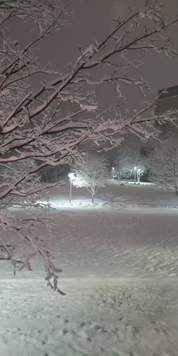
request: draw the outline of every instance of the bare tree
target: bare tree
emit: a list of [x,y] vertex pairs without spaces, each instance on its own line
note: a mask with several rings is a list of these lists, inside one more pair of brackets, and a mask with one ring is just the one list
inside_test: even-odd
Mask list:
[[177,137],[172,136],[164,140],[158,144],[149,156],[147,160],[147,165],[149,172],[149,177],[151,181],[161,186],[170,191],[175,191],[178,196],[178,141]]
[[[0,2],[0,39],[1,43],[0,60],[0,160],[1,167],[0,196],[1,211],[0,218],[1,228],[14,230],[16,237],[21,239],[22,243],[27,241],[32,250],[21,258],[15,258],[13,252],[13,245],[1,237],[1,248],[6,259],[11,261],[14,266],[21,264],[21,268],[26,267],[30,269],[30,261],[33,256],[38,254],[42,256],[47,274],[47,279],[52,288],[57,289],[57,272],[50,258],[50,252],[45,245],[34,232],[34,225],[45,221],[49,225],[47,218],[40,215],[30,219],[27,225],[22,219],[10,215],[9,208],[15,204],[24,207],[40,207],[36,202],[37,196],[50,185],[42,184],[37,172],[48,165],[70,164],[72,158],[81,154],[80,145],[87,140],[93,140],[99,147],[104,141],[105,149],[117,146],[122,140],[121,136],[128,129],[139,136],[155,136],[155,131],[151,124],[157,119],[161,120],[168,119],[167,114],[160,117],[154,117],[149,110],[153,108],[154,103],[145,103],[145,107],[136,111],[132,116],[122,90],[123,86],[129,86],[139,91],[144,98],[149,87],[143,79],[133,77],[134,68],[140,66],[141,62],[137,60],[137,52],[151,54],[157,52],[170,57],[176,54],[174,47],[169,36],[169,32],[177,23],[177,19],[173,19],[169,24],[162,16],[162,9],[157,0],[153,1],[151,6],[148,1],[141,11],[131,11],[122,19],[118,19],[114,28],[99,43],[96,39],[88,48],[79,48],[79,55],[75,62],[67,67],[65,73],[57,72],[41,64],[41,60],[36,53],[36,46],[54,31],[59,30],[67,24],[70,15],[68,11],[69,0],[5,0]],[[117,94],[116,105],[105,109],[97,107],[97,98],[93,93],[93,87],[102,87],[105,83],[114,88]],[[14,39],[13,24],[29,22],[34,28],[29,42],[27,35],[25,44],[21,44],[18,38]],[[135,53],[134,61],[129,58],[129,53]],[[63,114],[63,107],[67,106],[67,115]],[[174,120],[174,114],[170,113],[169,117]],[[99,75],[94,74],[94,69],[98,70]],[[38,83],[38,87],[34,89],[34,83]],[[52,286],[51,278],[55,279]],[[36,164],[40,159],[41,165]],[[39,76],[43,79],[39,82]]]
[[92,203],[94,203],[94,199],[96,194],[99,189],[100,188],[105,186],[110,176],[106,160],[105,160],[99,156],[93,155],[88,155],[85,159],[76,161],[74,164],[75,168],[70,176],[73,185],[77,187],[86,187],[86,189],[90,192],[92,199]]

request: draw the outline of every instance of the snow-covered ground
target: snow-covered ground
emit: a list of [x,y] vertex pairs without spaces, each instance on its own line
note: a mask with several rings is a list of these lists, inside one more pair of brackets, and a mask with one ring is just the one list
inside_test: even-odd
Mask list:
[[[95,202],[95,206],[99,208],[100,207],[109,206],[118,208],[119,207],[131,207],[151,205],[154,207],[174,208],[178,208],[178,196],[173,192],[169,192],[163,189],[157,187],[151,184],[145,183],[140,184],[128,183],[124,182],[120,183],[116,181],[112,181],[105,187],[100,189],[96,195]],[[75,207],[76,208],[80,208],[80,206],[90,206],[94,207],[91,203],[91,197],[89,193],[86,188],[80,188],[72,187],[72,204],[69,203],[70,193],[70,188],[68,184],[58,189],[51,189],[48,195],[50,197],[50,201],[53,207],[59,209],[61,208],[64,209]]]
[[68,356],[72,355],[99,356],[178,356],[178,350],[178,211],[178,197],[173,193],[169,193],[153,186],[123,185],[119,186],[117,182],[113,182],[98,192],[94,205],[91,204],[90,197],[84,188],[73,188],[73,195],[72,204],[69,204],[69,186],[65,186],[59,189],[52,189],[49,193],[50,200],[55,208],[53,215],[55,222],[52,235],[49,239],[43,230],[43,236],[56,258],[56,265],[63,269],[59,281],[59,287],[67,294],[63,296],[53,292],[45,285],[43,268],[36,259],[33,265],[36,270],[29,272],[24,271],[14,276],[10,266],[0,262],[1,273],[0,286],[0,356]]

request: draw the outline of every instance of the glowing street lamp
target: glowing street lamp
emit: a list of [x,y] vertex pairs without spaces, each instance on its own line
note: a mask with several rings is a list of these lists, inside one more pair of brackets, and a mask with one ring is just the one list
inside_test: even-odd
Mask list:
[[115,167],[112,167],[112,179],[114,179],[115,171]]

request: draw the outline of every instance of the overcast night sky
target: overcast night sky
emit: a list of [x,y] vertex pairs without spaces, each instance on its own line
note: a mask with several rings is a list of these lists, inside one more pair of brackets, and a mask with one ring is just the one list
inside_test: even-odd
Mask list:
[[[79,54],[78,47],[79,44],[85,47],[91,43],[93,38],[101,40],[108,33],[109,29],[113,28],[115,23],[112,19],[116,19],[118,15],[123,16],[128,12],[128,7],[136,9],[141,7],[145,4],[145,0],[74,0],[71,6],[73,13],[71,17],[72,24],[55,33],[45,41],[40,44],[39,54],[45,61],[50,63],[51,68],[54,68],[62,72],[67,70],[67,64],[75,61]],[[153,100],[157,94],[158,89],[178,85],[178,57],[172,58],[165,58],[161,55],[154,54],[151,56],[143,56],[141,58],[145,64],[133,73],[133,76],[142,77],[153,87],[148,96],[148,100]],[[178,14],[178,0],[163,0],[162,2],[166,5],[165,12],[166,16],[170,19],[174,17],[176,13]],[[135,90],[128,90],[128,98],[131,108],[139,108],[141,99]],[[107,87],[98,94],[101,98],[100,106],[104,103],[108,104],[111,98],[108,92]],[[178,29],[176,28],[173,33],[173,39],[176,44],[177,52],[178,50]],[[15,31],[22,33],[24,32],[18,27]],[[137,59],[138,55],[134,52],[134,58]],[[27,31],[32,29],[27,29]]]
[[[118,15],[123,16],[127,13],[129,6],[136,9],[142,6],[145,2],[145,0],[78,0],[73,2],[73,8],[74,14],[72,19],[73,23],[67,28],[61,31],[61,33],[56,33],[52,41],[48,42],[48,50],[46,54],[50,53],[49,62],[57,68],[61,67],[65,68],[67,63],[70,62],[76,58],[78,54],[77,44],[84,46],[90,44],[93,38],[102,39],[109,29],[114,26],[113,19],[118,17]],[[152,85],[152,89],[150,93],[150,100],[156,96],[158,89],[170,86],[178,85],[178,58],[172,59],[157,55],[144,57],[144,63],[143,67],[140,67],[137,76],[142,76]],[[166,15],[169,19],[173,17],[178,10],[178,0],[163,0],[166,6],[165,11]],[[178,30],[176,29],[173,34],[178,48]],[[132,89],[130,101],[136,103]],[[106,90],[105,94],[103,91],[104,99],[107,101],[108,94]],[[46,45],[40,49],[46,52]]]

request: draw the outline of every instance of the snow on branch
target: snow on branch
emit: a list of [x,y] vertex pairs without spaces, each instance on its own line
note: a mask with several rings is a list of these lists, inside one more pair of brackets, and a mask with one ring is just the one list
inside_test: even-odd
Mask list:
[[71,181],[74,186],[79,187],[86,187],[86,189],[90,192],[92,199],[92,203],[94,203],[94,198],[97,192],[100,187],[104,187],[107,181],[110,177],[108,168],[107,163],[103,158],[98,155],[93,155],[89,154],[84,157],[86,158],[82,160],[77,158],[73,164],[73,168],[74,167],[72,171],[69,175]]
[[[168,22],[163,18],[162,8],[157,0],[153,1],[151,7],[148,3],[139,11],[130,11],[124,19],[118,19],[114,28],[100,41],[95,40],[88,46],[79,48],[79,55],[71,65],[67,63],[63,73],[58,67],[55,71],[37,54],[36,46],[40,46],[47,36],[52,39],[53,33],[70,23],[70,1],[56,0],[24,0],[12,1],[5,0],[0,2],[0,31],[2,42],[2,48],[0,52],[0,199],[1,210],[7,217],[6,224],[1,215],[1,226],[18,231],[17,225],[21,234],[16,237],[23,241],[27,241],[31,249],[22,262],[19,257],[15,259],[9,246],[13,246],[2,239],[0,243],[7,259],[28,268],[33,257],[41,255],[44,261],[48,283],[53,278],[53,288],[57,290],[57,270],[49,258],[50,253],[45,245],[41,245],[32,232],[32,224],[29,231],[25,230],[23,221],[8,216],[10,207],[16,203],[19,207],[28,202],[29,207],[37,208],[36,200],[49,185],[44,187],[40,171],[51,165],[56,168],[59,164],[67,164],[72,165],[77,158],[75,177],[81,176],[93,198],[98,188],[103,184],[105,175],[107,171],[106,164],[99,159],[96,164],[94,156],[91,160],[83,162],[82,149],[83,145],[87,146],[89,140],[94,142],[98,149],[106,151],[122,143],[124,132],[129,131],[143,139],[157,136],[158,132],[153,123],[163,121],[169,121],[176,125],[177,113],[174,109],[160,116],[153,115],[155,100],[151,103],[147,103],[146,98],[151,86],[142,78],[137,78],[135,69],[144,64],[144,60],[138,60],[137,55],[149,55],[155,52],[167,57],[177,56],[177,52],[171,38],[170,30],[178,24],[177,16]],[[19,26],[28,21],[33,24],[34,30],[29,37],[25,36],[22,44],[19,37],[14,39],[11,32],[14,24],[18,22]],[[142,106],[131,110],[127,95],[126,86],[131,91],[137,91],[141,98]],[[108,95],[112,96],[112,104],[107,108],[104,99],[99,98],[98,91],[102,95],[106,87]],[[91,177],[91,172],[96,171],[99,176]],[[89,179],[96,183],[89,184]],[[95,168],[89,167],[92,163]],[[132,51],[132,61],[130,56]]]

